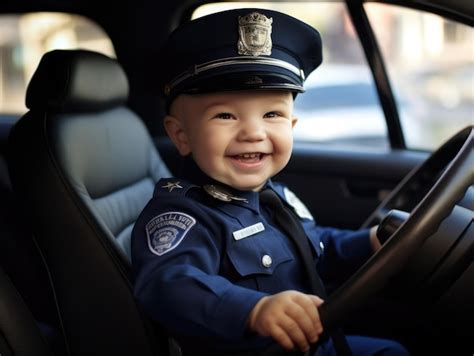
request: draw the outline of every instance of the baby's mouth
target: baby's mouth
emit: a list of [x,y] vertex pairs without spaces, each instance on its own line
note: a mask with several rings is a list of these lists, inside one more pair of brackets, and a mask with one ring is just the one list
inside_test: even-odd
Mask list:
[[260,153],[245,153],[243,154],[233,155],[232,158],[239,160],[239,161],[251,163],[260,161],[263,157],[266,154]]

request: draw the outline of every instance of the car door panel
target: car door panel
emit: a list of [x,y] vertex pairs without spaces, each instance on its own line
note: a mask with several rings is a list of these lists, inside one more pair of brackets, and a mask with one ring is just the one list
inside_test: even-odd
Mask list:
[[383,152],[324,148],[317,145],[295,144],[292,157],[288,165],[275,179],[285,182],[307,206],[319,224],[348,228],[358,228],[382,200],[405,176],[409,172],[423,161],[429,155],[424,152],[394,150]]

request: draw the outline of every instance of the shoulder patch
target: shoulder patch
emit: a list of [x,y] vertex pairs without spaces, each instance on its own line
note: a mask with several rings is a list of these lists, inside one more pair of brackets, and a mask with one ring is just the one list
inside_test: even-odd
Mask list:
[[284,189],[284,193],[286,201],[292,206],[299,217],[307,219],[314,220],[313,216],[304,204],[291,190],[286,187]]
[[149,221],[145,227],[149,249],[153,253],[160,256],[176,248],[197,221],[191,216],[181,212],[166,212],[155,217]]

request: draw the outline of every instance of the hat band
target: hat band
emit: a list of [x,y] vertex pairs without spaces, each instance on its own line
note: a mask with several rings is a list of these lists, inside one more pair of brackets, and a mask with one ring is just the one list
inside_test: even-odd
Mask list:
[[290,71],[304,80],[305,76],[303,70],[289,63],[282,60],[271,58],[267,58],[248,56],[243,56],[239,57],[230,57],[197,65],[176,77],[171,82],[168,86],[168,92],[172,90],[177,85],[189,78],[209,70],[234,65],[255,65],[255,64],[281,67]]

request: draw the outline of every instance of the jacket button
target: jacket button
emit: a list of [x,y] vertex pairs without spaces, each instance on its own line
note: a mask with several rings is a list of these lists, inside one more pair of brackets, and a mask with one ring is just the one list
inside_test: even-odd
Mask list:
[[267,268],[271,267],[272,263],[272,258],[268,255],[264,255],[262,258],[262,262],[263,266]]

